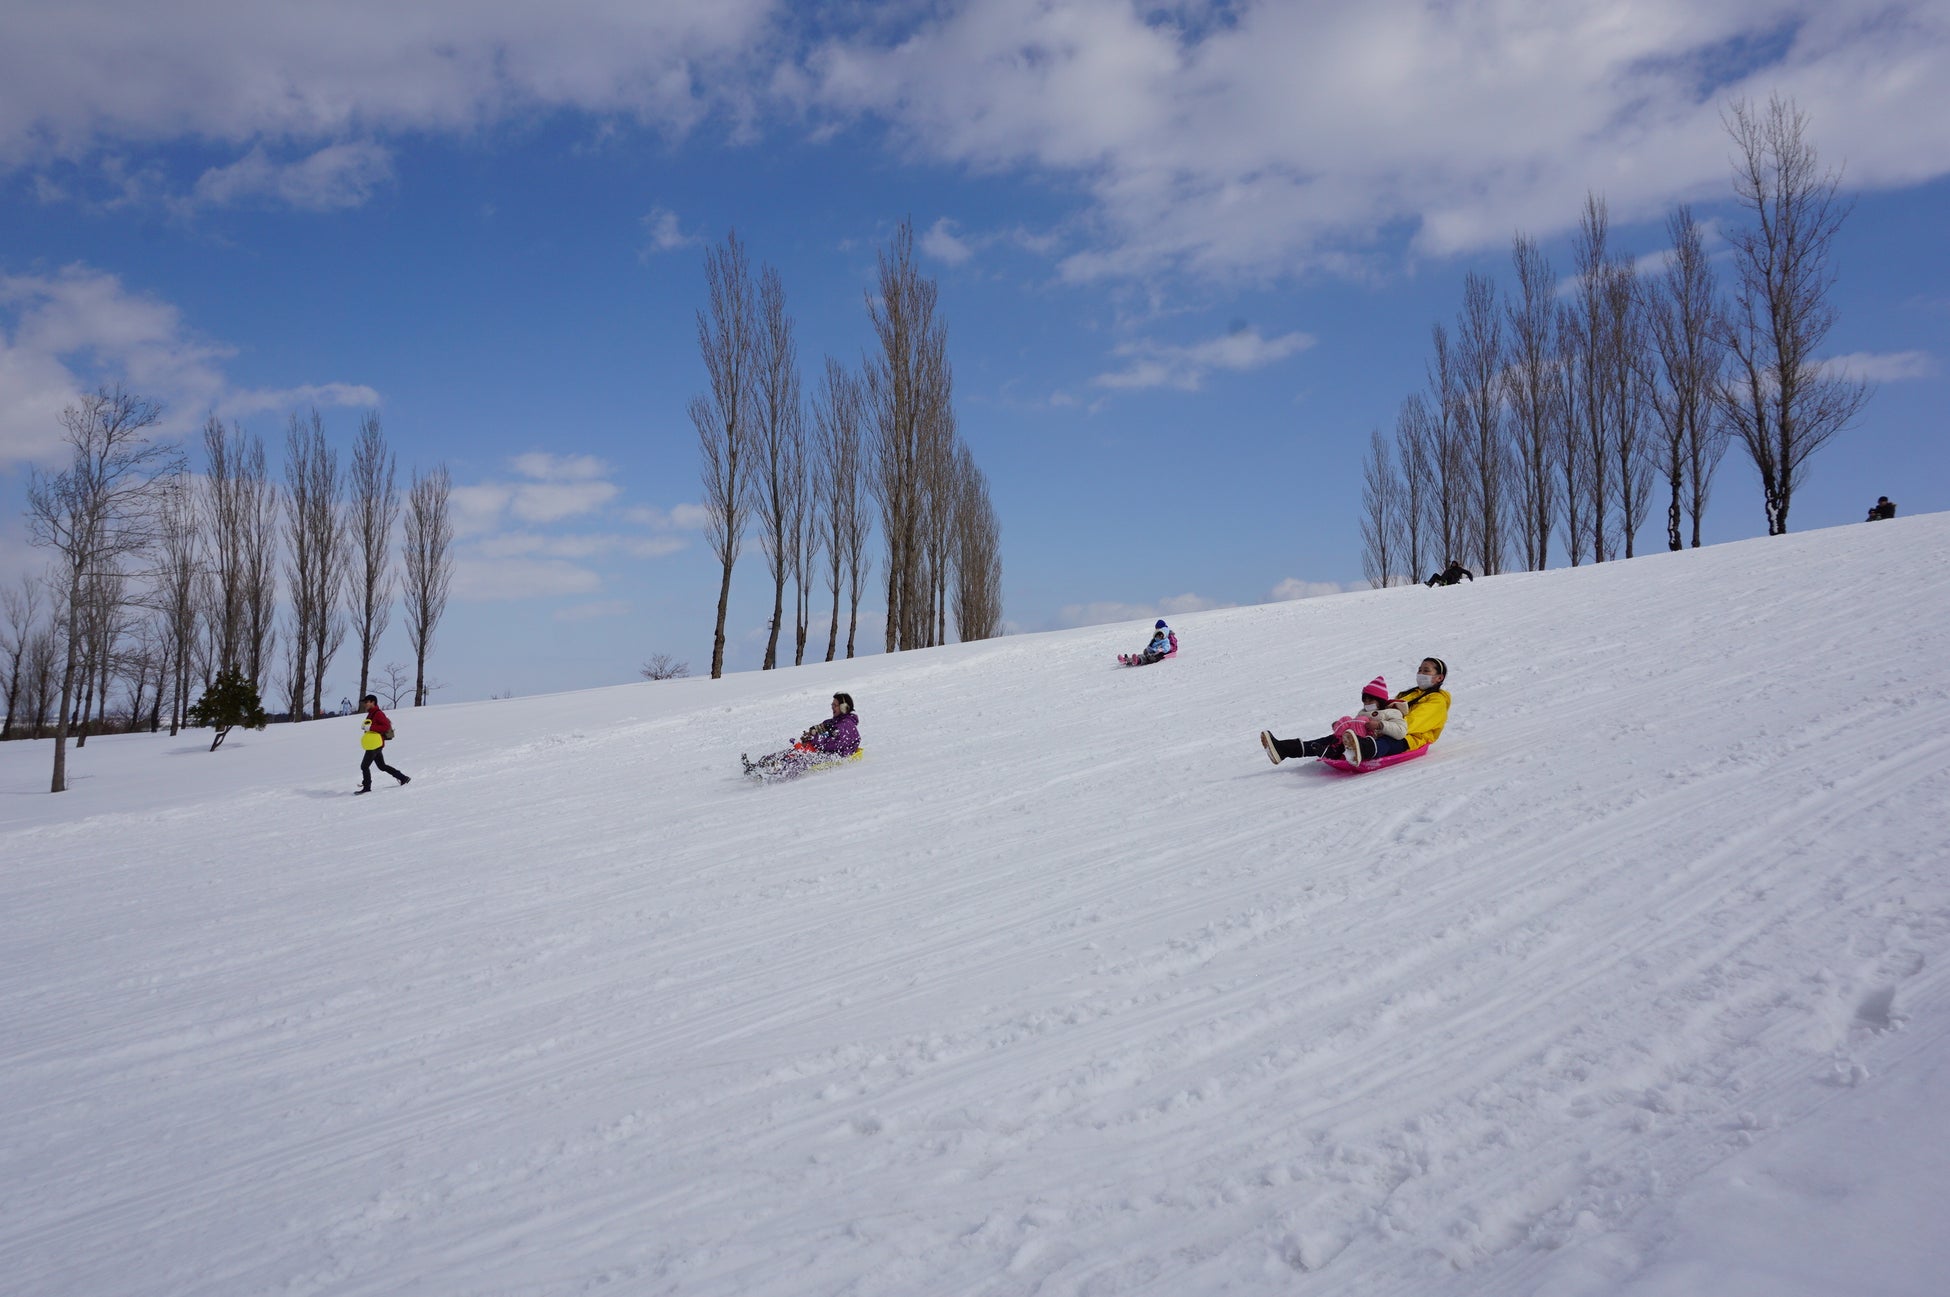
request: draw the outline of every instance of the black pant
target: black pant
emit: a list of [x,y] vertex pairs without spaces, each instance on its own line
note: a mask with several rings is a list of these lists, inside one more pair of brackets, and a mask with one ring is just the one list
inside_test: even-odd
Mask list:
[[392,776],[401,783],[405,783],[408,777],[385,762],[382,747],[365,751],[361,766],[362,786],[369,790],[372,785],[371,771],[374,766]]
[[1273,746],[1282,758],[1316,757],[1329,754],[1339,754],[1342,750],[1342,743],[1337,737],[1331,735],[1319,738],[1303,740],[1285,739],[1273,739]]
[[[1318,757],[1323,755],[1338,756],[1344,753],[1343,741],[1337,736],[1330,735],[1319,738],[1304,740],[1273,739],[1273,747],[1284,758]],[[1359,739],[1364,761],[1372,759],[1379,755],[1391,755],[1408,750],[1406,741],[1382,736],[1361,735]]]

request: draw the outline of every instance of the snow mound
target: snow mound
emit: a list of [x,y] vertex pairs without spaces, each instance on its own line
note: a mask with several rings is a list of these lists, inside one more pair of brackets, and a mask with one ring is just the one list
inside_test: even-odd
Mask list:
[[[1405,588],[1179,617],[1181,657],[1138,673],[1110,665],[1146,628],[1098,627],[783,671],[405,711],[387,756],[415,780],[356,800],[357,720],[234,733],[215,755],[198,735],[95,739],[73,760],[74,791],[46,796],[47,743],[0,745],[1,1287],[28,1294],[399,1293],[966,1294],[1935,1293],[1950,1253],[1932,1213],[1950,1187],[1943,1140],[1950,1059],[1950,704],[1935,680],[1950,606],[1950,516],[1926,516],[1437,589]],[[1451,663],[1452,722],[1430,758],[1357,780],[1263,757],[1256,733],[1319,734],[1379,670],[1400,690],[1424,654]],[[871,760],[812,779],[754,789],[737,765],[822,717],[832,690],[853,692]]]

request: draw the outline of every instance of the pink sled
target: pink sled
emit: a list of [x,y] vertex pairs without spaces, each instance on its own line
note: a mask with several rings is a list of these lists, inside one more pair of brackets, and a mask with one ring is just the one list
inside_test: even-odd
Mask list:
[[1343,758],[1334,756],[1322,756],[1318,758],[1319,763],[1339,772],[1347,774],[1362,774],[1419,758],[1431,750],[1432,744],[1391,755],[1364,760],[1359,766],[1352,765]]

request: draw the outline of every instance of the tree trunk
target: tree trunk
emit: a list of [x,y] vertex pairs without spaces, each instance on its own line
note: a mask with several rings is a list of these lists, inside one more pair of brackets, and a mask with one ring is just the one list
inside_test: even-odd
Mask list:
[[56,793],[66,790],[65,776],[69,714],[76,674],[79,632],[74,611],[78,606],[80,597],[79,571],[71,582],[68,605],[70,630],[67,640],[65,660],[56,726],[52,775],[50,791]]
[[726,638],[725,633],[733,565],[727,561],[723,566],[720,596],[718,601],[711,670],[711,679],[717,679],[722,677]]

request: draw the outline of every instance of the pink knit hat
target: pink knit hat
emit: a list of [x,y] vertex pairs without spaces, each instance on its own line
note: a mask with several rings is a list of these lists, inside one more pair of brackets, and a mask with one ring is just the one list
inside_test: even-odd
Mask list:
[[1384,702],[1389,700],[1390,694],[1382,676],[1378,676],[1362,688],[1362,696],[1375,698]]

